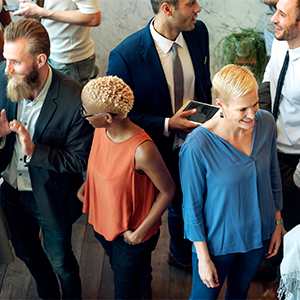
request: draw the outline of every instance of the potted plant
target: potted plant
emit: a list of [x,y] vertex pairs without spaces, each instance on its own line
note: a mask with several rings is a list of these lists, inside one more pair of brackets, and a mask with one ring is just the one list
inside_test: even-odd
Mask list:
[[251,70],[254,74],[258,82],[261,83],[267,61],[266,56],[265,44],[261,33],[255,30],[255,28],[245,28],[237,27],[230,31],[227,28],[228,35],[224,36],[219,42],[216,48],[217,52],[217,56],[219,61],[222,65],[232,64],[247,65]]

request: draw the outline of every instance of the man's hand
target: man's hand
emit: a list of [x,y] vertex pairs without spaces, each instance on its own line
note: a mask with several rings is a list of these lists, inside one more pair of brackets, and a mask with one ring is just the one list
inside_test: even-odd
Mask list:
[[20,3],[18,11],[12,12],[12,15],[16,16],[20,16],[26,18],[41,18],[43,14],[44,9],[33,3],[23,3],[24,1],[19,0]]
[[180,132],[189,133],[198,126],[200,126],[187,120],[186,117],[187,117],[194,114],[198,110],[194,109],[192,109],[190,110],[181,112],[174,115],[169,120],[169,130],[174,131]]
[[6,113],[5,109],[2,109],[1,113],[0,114],[0,138],[1,138],[11,133],[11,129],[10,128],[9,123],[6,117]]
[[14,120],[9,123],[10,129],[12,131],[18,134],[22,149],[23,154],[27,156],[32,156],[33,153],[35,148],[35,145],[31,140],[29,132],[25,129],[24,125],[22,125],[19,121],[15,120]]

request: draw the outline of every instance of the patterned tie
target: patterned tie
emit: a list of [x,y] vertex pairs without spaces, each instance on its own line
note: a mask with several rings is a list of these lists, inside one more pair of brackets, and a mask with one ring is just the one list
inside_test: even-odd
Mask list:
[[287,51],[286,54],[284,61],[279,77],[277,84],[276,94],[275,97],[273,111],[273,115],[276,121],[278,114],[279,110],[279,106],[281,97],[281,93],[285,77],[288,66],[289,60],[289,51]]
[[183,102],[183,93],[184,89],[183,84],[183,72],[181,63],[180,59],[178,55],[178,45],[174,43],[172,47],[172,51],[173,55],[172,59],[173,65],[173,70],[174,90],[175,107],[175,111],[176,113],[181,106],[182,106]]

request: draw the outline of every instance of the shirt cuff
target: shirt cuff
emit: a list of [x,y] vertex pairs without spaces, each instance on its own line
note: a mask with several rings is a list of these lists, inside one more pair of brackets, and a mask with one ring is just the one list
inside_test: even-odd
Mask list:
[[300,162],[299,162],[294,172],[293,177],[294,182],[297,187],[300,188]]
[[168,137],[170,136],[169,123],[169,118],[165,118],[164,127],[164,132],[163,134]]

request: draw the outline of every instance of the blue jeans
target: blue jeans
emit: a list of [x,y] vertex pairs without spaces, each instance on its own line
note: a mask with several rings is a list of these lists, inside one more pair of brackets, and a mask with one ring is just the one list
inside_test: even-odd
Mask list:
[[[25,263],[36,282],[39,297],[43,299],[61,299],[59,286],[57,278],[55,274],[57,274],[61,285],[63,299],[81,299],[81,283],[79,275],[79,266],[72,250],[71,241],[71,235],[72,227],[59,231],[49,228],[41,216],[32,192],[21,192],[11,187],[8,183],[4,182],[1,187],[1,204],[9,225],[12,236],[12,243],[14,247],[16,255]],[[40,227],[43,233],[44,249],[43,249],[39,235]]]
[[147,282],[143,282],[143,274],[146,273],[147,275],[152,272],[151,261],[151,252],[155,249],[159,236],[159,232],[154,235],[148,240],[142,243],[135,245],[130,245],[125,242],[123,236],[118,237],[112,241],[108,241],[101,235],[94,231],[95,237],[99,240],[108,256],[114,275],[114,291],[115,299],[141,299],[143,289],[151,289],[151,285],[152,277],[147,276]]
[[211,255],[210,257],[216,268],[220,285],[215,288],[209,288],[201,281],[198,271],[198,259],[196,253],[192,254],[193,262],[193,285],[190,299],[217,299],[226,278],[227,276],[227,287],[225,299],[246,299],[250,285],[256,274],[267,252],[269,246],[270,240],[265,240],[261,248],[244,253],[238,253],[216,256]]
[[55,61],[49,58],[49,60],[48,61],[51,67],[69,76],[79,83],[83,87],[89,80],[92,73],[94,69],[95,61],[95,54],[92,55],[92,56],[84,60],[72,63],[66,63],[66,64]]

